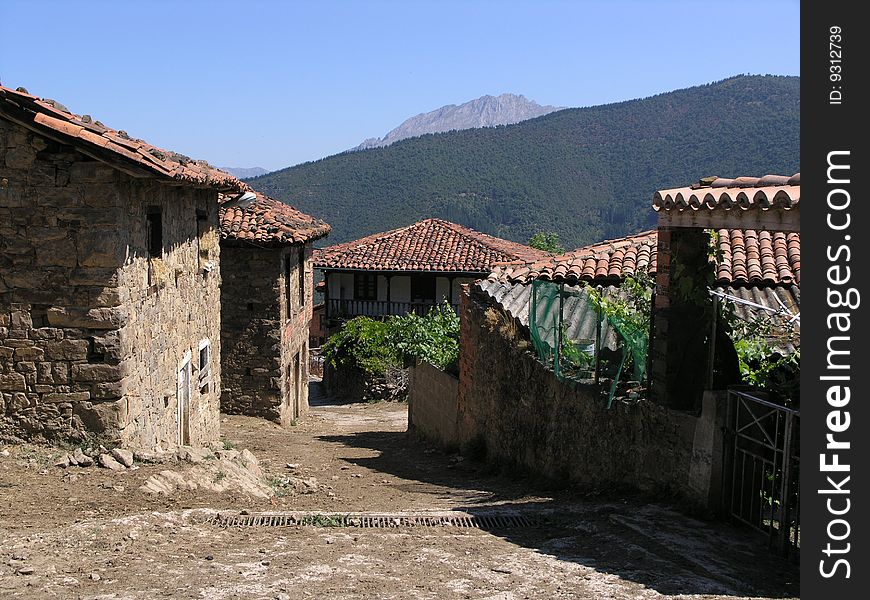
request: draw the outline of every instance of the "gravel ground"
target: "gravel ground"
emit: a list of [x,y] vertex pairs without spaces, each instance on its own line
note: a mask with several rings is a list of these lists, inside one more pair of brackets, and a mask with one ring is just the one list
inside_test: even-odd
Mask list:
[[[249,484],[232,485],[240,469],[222,469],[222,460],[144,464],[119,472],[93,467],[54,467],[59,451],[37,446],[0,446],[0,598],[152,599],[442,598],[503,600],[577,598],[799,598],[798,567],[769,553],[752,534],[722,523],[697,520],[661,503],[635,498],[580,496],[570,490],[548,490],[531,480],[500,474],[487,467],[443,452],[406,436],[406,404],[383,403],[318,405],[298,425],[285,430],[263,420],[233,416],[222,419],[224,447],[250,450],[260,461],[252,471],[272,494],[261,498]],[[414,513],[432,511],[464,511],[474,516],[509,510],[534,518],[533,526],[508,528],[420,527],[365,528],[312,526],[224,528],[209,521],[217,512]],[[167,469],[201,483],[194,489],[178,489],[168,495],[142,492],[140,486]]]

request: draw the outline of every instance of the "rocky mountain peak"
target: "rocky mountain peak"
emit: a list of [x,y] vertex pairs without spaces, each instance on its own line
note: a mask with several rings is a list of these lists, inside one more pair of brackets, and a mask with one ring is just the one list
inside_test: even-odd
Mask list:
[[448,131],[513,124],[559,110],[563,107],[542,106],[522,95],[506,93],[497,96],[487,95],[459,105],[447,105],[432,111],[411,117],[381,138],[368,138],[353,150],[359,150],[390,145],[397,141],[430,133],[438,133]]

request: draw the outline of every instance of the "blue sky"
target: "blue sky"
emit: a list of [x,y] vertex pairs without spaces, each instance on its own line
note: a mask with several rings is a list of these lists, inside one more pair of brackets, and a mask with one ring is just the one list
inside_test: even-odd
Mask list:
[[447,104],[457,104],[486,94],[519,93],[544,105],[589,106],[635,98],[714,81],[741,73],[799,75],[799,4],[798,0],[664,1],[416,1],[410,0],[289,2],[269,1],[68,1],[0,0],[0,83],[58,100],[78,114],[86,114],[154,144],[223,166],[259,166],[276,169],[344,151],[368,137],[381,136],[408,117]]

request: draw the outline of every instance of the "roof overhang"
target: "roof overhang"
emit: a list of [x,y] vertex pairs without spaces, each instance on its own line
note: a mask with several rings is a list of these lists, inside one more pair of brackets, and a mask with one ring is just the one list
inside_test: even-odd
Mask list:
[[744,210],[737,208],[725,209],[719,208],[695,210],[691,209],[658,211],[658,226],[674,228],[747,229],[774,231],[800,232],[800,209],[798,205],[788,210],[764,210],[760,209]]
[[319,270],[326,272],[344,273],[372,273],[384,275],[402,275],[425,274],[443,277],[464,277],[478,279],[486,278],[490,271],[479,271],[475,272],[461,271],[413,270],[388,270],[374,269],[352,268],[343,268],[320,266],[315,263],[314,267]]

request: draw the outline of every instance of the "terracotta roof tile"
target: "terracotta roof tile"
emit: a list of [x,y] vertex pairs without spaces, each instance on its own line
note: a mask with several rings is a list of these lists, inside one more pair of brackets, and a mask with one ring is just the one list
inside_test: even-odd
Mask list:
[[[490,277],[496,280],[525,283],[535,279],[574,283],[581,281],[589,283],[612,284],[624,278],[642,272],[653,276],[656,271],[657,245],[657,231],[647,231],[635,235],[583,247],[564,254],[530,262],[516,261],[497,265]],[[715,267],[717,285],[779,285],[800,284],[800,233],[794,233],[731,229],[719,229],[713,239],[718,257]]]
[[776,209],[789,210],[798,206],[800,199],[800,173],[791,176],[767,175],[760,177],[740,177],[732,179],[716,177],[705,178],[690,186],[657,191],[653,198],[653,210],[660,211],[707,210],[719,207],[728,210],[738,209],[743,210],[756,209],[765,210]]
[[533,262],[517,261],[496,266],[492,277],[515,282],[526,282],[536,279],[559,281],[614,282],[628,275],[633,275],[639,272],[654,272],[656,252],[657,236],[655,231],[647,231],[629,237],[606,241],[584,247],[556,256],[548,256]]
[[333,269],[355,269],[393,271],[427,271],[469,273],[489,273],[496,263],[517,260],[533,261],[548,255],[548,253],[517,243],[487,235],[451,222],[432,218],[395,230],[375,234],[353,241],[328,247],[315,251],[314,262],[317,267]]
[[219,210],[221,239],[240,240],[266,245],[305,243],[324,237],[330,232],[331,228],[326,222],[301,212],[291,206],[257,192],[257,200],[247,208],[237,206],[228,208],[221,206]]
[[0,86],[0,115],[34,131],[75,147],[86,153],[90,150],[96,158],[110,163],[119,168],[126,167],[136,169],[136,172],[169,179],[197,187],[207,187],[227,191],[248,191],[248,186],[233,176],[214,167],[203,161],[197,161],[176,153],[155,147],[141,140],[130,138],[125,132],[111,129],[87,115],[81,116],[71,113],[54,100],[39,98],[28,93]]

